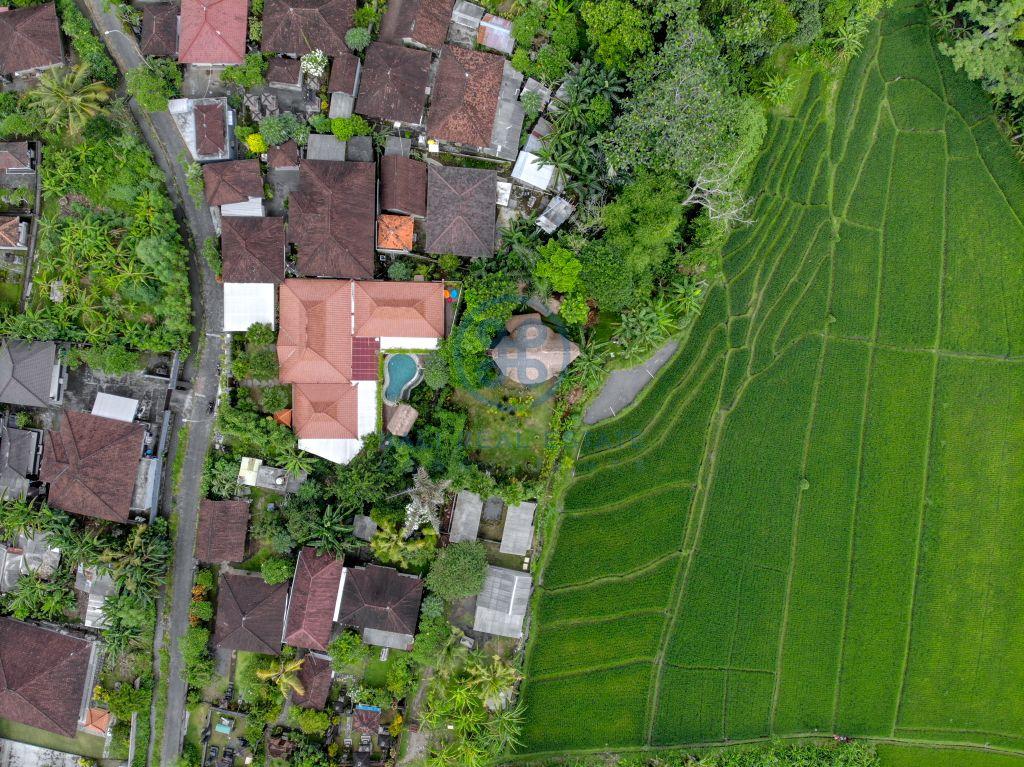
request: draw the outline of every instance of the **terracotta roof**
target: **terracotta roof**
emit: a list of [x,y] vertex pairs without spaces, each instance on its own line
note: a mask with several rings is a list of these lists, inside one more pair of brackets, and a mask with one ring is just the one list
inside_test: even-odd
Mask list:
[[60,64],[63,60],[60,32],[54,2],[42,5],[12,9],[0,14],[0,74],[9,75],[18,72]]
[[285,234],[284,219],[280,217],[247,217],[225,216],[222,220],[222,240],[223,280],[227,282],[268,283],[279,284],[284,280],[284,269]]
[[460,256],[475,257],[490,257],[494,251],[497,195],[496,172],[487,170],[456,167],[432,167],[428,169],[426,233],[425,249],[429,253],[453,253]]
[[498,55],[448,45],[442,51],[432,92],[431,104],[427,119],[427,133],[431,138],[477,147],[486,147],[490,145],[503,75],[505,59]]
[[200,505],[195,551],[196,559],[204,563],[240,562],[245,559],[247,530],[249,521],[249,502],[242,500],[232,500],[218,501],[203,498]]
[[286,58],[277,56],[270,59],[267,71],[267,82],[294,85],[299,83],[301,76],[301,60],[294,58]]
[[274,412],[273,416],[274,420],[278,423],[289,428],[292,426],[292,415],[293,411],[290,407]]
[[141,42],[141,52],[147,56],[165,56],[169,57],[177,55],[178,9],[177,5],[171,3],[145,4],[143,11]]
[[441,338],[444,334],[444,285],[439,282],[411,282],[365,281],[355,283],[355,335],[363,337],[398,337]]
[[455,0],[390,0],[381,24],[380,39],[389,42],[401,42],[407,38],[425,47],[437,50],[445,43]]
[[261,576],[234,574],[223,574],[220,579],[217,598],[218,603],[214,641],[217,647],[276,655],[280,653],[284,616],[289,584],[285,583],[274,586],[267,584]]
[[178,60],[182,63],[211,64],[242,64],[244,60],[248,4],[247,0],[182,0]]
[[64,411],[59,431],[47,430],[40,479],[50,484],[48,498],[51,506],[71,513],[118,522],[128,522],[138,463],[141,456],[144,428],[140,423],[129,423],[80,412]]
[[17,216],[0,216],[0,246],[15,247],[19,245],[20,241],[21,222]]
[[379,377],[379,360],[380,346],[378,338],[353,338],[352,345],[352,381],[377,381]]
[[223,103],[201,104],[194,108],[196,144],[197,152],[203,156],[214,156],[223,153],[226,147],[226,122],[225,109]]
[[373,163],[306,160],[301,163],[299,189],[290,195],[289,216],[289,239],[298,247],[298,263],[301,274],[309,276],[370,278],[374,274],[375,167]]
[[23,170],[31,168],[28,142],[2,142],[0,145],[0,170],[6,171],[11,170]]
[[57,351],[55,344],[51,341],[42,342],[11,339],[0,339],[0,402],[19,405],[47,407],[50,403],[50,391]]
[[325,651],[331,638],[335,608],[343,567],[343,560],[329,555],[318,555],[314,549],[307,546],[300,551],[292,584],[285,640],[286,644],[295,647]]
[[358,388],[351,383],[314,384],[309,383],[295,383],[293,387],[293,430],[299,439],[358,439]]
[[421,217],[426,215],[427,166],[424,162],[397,155],[385,155],[380,162],[380,177],[381,209]]
[[351,95],[355,93],[357,75],[359,71],[360,61],[355,55],[349,52],[344,52],[335,56],[332,62],[327,91],[331,93],[338,92],[346,93]]
[[89,708],[86,713],[85,721],[83,726],[83,730],[99,736],[105,736],[111,724],[112,716],[108,710],[97,708]]
[[279,379],[285,383],[348,383],[351,379],[352,340],[351,335],[351,283],[347,281],[330,280],[286,279],[279,289],[280,329],[277,341],[277,352],[280,365]]
[[203,165],[203,171],[206,199],[211,206],[245,202],[251,197],[263,198],[263,182],[259,160],[250,159],[208,163]]
[[366,53],[355,110],[359,114],[386,121],[395,121],[416,125],[422,123],[431,59],[430,52],[379,42],[370,45]]
[[344,39],[345,32],[352,26],[356,0],[267,0],[263,16],[263,35],[261,49],[265,52],[286,53],[300,56],[318,48],[330,56],[348,52]]
[[34,727],[68,737],[75,737],[87,681],[93,644],[89,641],[11,619],[3,616],[0,620],[0,718]]
[[373,735],[377,734],[380,725],[381,713],[379,709],[375,707],[357,706],[353,712],[352,725],[354,731],[360,733]]
[[294,168],[298,166],[298,148],[294,140],[290,140],[279,146],[272,146],[268,148],[268,164],[270,168],[278,169],[283,168]]
[[401,634],[415,634],[422,594],[423,583],[420,578],[400,573],[394,569],[371,564],[364,567],[348,568],[339,618],[341,624],[358,628],[369,628]]
[[378,249],[408,251],[412,249],[414,241],[414,223],[412,217],[401,215],[383,214],[378,217],[377,245]]
[[[292,692],[292,701],[303,708],[323,709],[326,704],[333,678],[333,671],[330,659],[314,653],[309,653],[304,656],[304,661],[299,673],[299,679],[304,689],[303,695]],[[331,604],[331,613],[333,618],[334,604]]]

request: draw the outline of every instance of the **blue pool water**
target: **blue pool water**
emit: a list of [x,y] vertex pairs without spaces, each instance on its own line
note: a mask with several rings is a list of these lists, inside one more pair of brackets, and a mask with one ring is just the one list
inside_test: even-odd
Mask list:
[[419,381],[420,373],[418,362],[412,355],[402,353],[389,355],[385,362],[385,379],[384,400],[389,404],[394,404],[405,398],[414,386]]

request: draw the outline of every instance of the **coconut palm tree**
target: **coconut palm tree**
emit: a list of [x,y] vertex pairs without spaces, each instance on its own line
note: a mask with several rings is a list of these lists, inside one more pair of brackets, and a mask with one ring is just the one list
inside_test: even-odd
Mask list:
[[467,667],[468,683],[470,687],[478,692],[486,708],[490,711],[499,711],[506,708],[511,701],[515,688],[522,676],[514,666],[502,660],[500,656],[494,654],[488,662],[479,657],[474,658]]
[[274,684],[286,699],[291,691],[301,696],[305,694],[305,689],[299,678],[298,674],[304,663],[304,658],[290,658],[280,657],[272,667],[256,670],[256,675],[260,680]]
[[111,97],[111,88],[104,83],[91,80],[89,66],[84,63],[71,67],[61,67],[48,70],[41,75],[37,87],[29,93],[29,103],[39,107],[45,115],[45,126],[53,131],[64,129],[70,135],[77,137],[89,120],[104,112]]
[[407,491],[411,499],[406,508],[406,517],[403,533],[404,537],[408,538],[427,522],[436,530],[439,531],[441,526],[438,511],[444,502],[446,492],[452,482],[449,480],[433,481],[424,467],[420,465],[413,479],[415,485]]

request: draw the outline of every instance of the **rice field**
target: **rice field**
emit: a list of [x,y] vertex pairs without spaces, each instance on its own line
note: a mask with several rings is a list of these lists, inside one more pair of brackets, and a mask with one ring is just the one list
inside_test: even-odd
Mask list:
[[883,764],[901,767],[1024,765],[1024,551],[1024,176],[979,90],[954,71],[933,45],[923,10],[905,3],[887,11],[837,84],[814,79],[795,114],[775,118],[754,179],[756,221],[733,235],[723,255],[725,281],[712,288],[704,311],[681,350],[628,413],[588,430],[537,594],[526,664],[526,751],[534,754],[839,733],[882,741]]

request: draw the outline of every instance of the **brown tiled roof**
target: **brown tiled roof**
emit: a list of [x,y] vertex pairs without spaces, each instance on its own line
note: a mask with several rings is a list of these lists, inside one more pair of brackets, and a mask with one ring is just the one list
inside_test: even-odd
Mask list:
[[245,558],[247,533],[249,518],[249,502],[242,500],[233,500],[219,501],[204,499],[200,505],[195,551],[196,557],[202,563],[240,562]]
[[427,165],[420,161],[397,155],[385,155],[380,162],[381,209],[421,217],[426,215]]
[[[292,692],[292,700],[298,705],[305,708],[323,709],[326,704],[333,678],[333,671],[330,659],[314,653],[308,653],[299,672],[299,679],[304,689],[303,695]],[[332,603],[331,610],[333,616],[334,605]]]
[[181,0],[181,17],[178,61],[182,63],[211,64],[242,64],[244,60],[248,4],[247,0]]
[[141,52],[147,56],[175,56],[177,52],[177,41],[178,7],[174,4],[166,3],[146,4],[143,9],[142,33],[141,38]]
[[20,239],[20,219],[15,216],[0,216],[0,246],[14,247],[19,245]]
[[128,521],[137,467],[141,456],[144,428],[142,424],[125,422],[79,412],[64,411],[59,431],[47,430],[40,479],[50,484],[48,497],[50,505],[70,513],[118,522]]
[[427,119],[427,135],[433,138],[475,147],[486,147],[490,145],[503,75],[505,59],[498,55],[448,45],[442,51],[432,92],[431,104]]
[[400,573],[394,569],[371,564],[364,567],[348,568],[339,618],[339,623],[357,628],[369,628],[401,634],[415,634],[422,594],[423,583],[420,578]]
[[355,283],[355,335],[362,337],[396,337],[441,338],[444,334],[444,285],[439,282],[411,282],[365,281]]
[[298,439],[358,439],[358,388],[351,383],[313,384],[307,383],[295,383],[293,387],[293,430]]
[[300,551],[292,584],[285,640],[286,644],[295,647],[325,651],[331,638],[335,608],[343,567],[343,560],[329,555],[318,555],[314,549],[307,546]]
[[67,737],[75,737],[89,669],[92,647],[92,642],[0,616],[0,718],[16,722]]
[[274,586],[268,584],[259,576],[235,574],[223,574],[220,579],[217,598],[217,610],[214,640],[217,647],[275,655],[280,653],[288,584],[284,583]]
[[247,201],[251,197],[263,198],[263,183],[259,160],[250,159],[208,163],[203,165],[203,171],[206,199],[209,205],[216,206]]
[[285,383],[348,383],[351,379],[352,340],[351,335],[351,282],[335,280],[286,279],[279,289],[280,330],[277,341],[277,352],[280,365],[279,379]]
[[494,252],[497,195],[496,186],[496,172],[487,170],[456,167],[431,167],[428,171],[426,234],[425,250],[430,253],[450,253],[470,257],[488,257]]
[[379,362],[380,344],[377,338],[353,338],[352,345],[352,381],[377,381],[379,377]]
[[380,39],[389,42],[400,42],[407,39],[434,50],[440,49],[445,42],[451,18],[454,0],[390,0],[381,25]]
[[318,49],[331,56],[349,52],[344,43],[345,32],[352,26],[356,0],[268,0],[264,9],[262,51],[300,55]]
[[353,730],[358,733],[376,735],[380,726],[381,712],[372,708],[356,708],[353,714],[352,723]]
[[0,74],[8,75],[18,72],[59,64],[63,61],[60,32],[54,2],[42,5],[15,9],[0,13]]
[[353,54],[346,51],[335,56],[332,62],[328,85],[328,93],[340,92],[350,94],[355,94],[356,80],[360,64],[360,60]]
[[4,171],[29,169],[31,167],[30,163],[28,142],[2,142],[0,145],[0,170]]
[[300,60],[295,58],[275,57],[270,59],[267,71],[267,79],[268,83],[279,83],[291,85],[295,85],[299,83],[301,74],[301,64]]
[[268,164],[270,168],[278,169],[283,168],[293,168],[298,166],[298,149],[295,141],[290,139],[280,146],[273,146],[268,148]]
[[366,53],[355,109],[358,114],[386,121],[396,121],[417,125],[422,122],[431,60],[430,52],[379,42],[370,45]]
[[285,226],[283,217],[246,217],[224,216],[222,220],[222,242],[223,278],[224,282],[281,283],[284,277]]
[[414,223],[412,217],[401,215],[383,214],[378,217],[377,249],[408,251],[412,249],[414,241]]
[[299,189],[290,195],[289,218],[289,240],[297,245],[299,271],[306,276],[372,278],[374,266],[375,168],[373,163],[306,160],[301,163]]
[[221,154],[225,150],[226,134],[226,120],[224,106],[220,103],[214,104],[202,104],[195,107],[195,123],[196,145],[198,153],[203,156],[212,156]]

